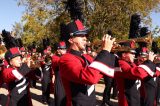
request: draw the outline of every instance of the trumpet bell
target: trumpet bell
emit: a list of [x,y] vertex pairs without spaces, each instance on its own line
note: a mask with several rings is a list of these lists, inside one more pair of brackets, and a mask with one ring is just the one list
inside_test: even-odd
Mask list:
[[7,50],[5,46],[4,45],[0,45],[0,58],[4,58],[4,56]]
[[[121,44],[127,42],[132,42],[136,43],[143,42],[149,44],[147,45],[151,45],[153,40],[151,33],[149,33],[149,34],[143,37],[131,39],[123,40],[116,40],[114,44],[113,43],[113,47],[111,51],[114,52],[127,51],[125,50],[129,49],[131,48],[127,48],[120,45]],[[101,46],[102,42],[101,40],[97,40],[95,41],[91,44],[91,48],[96,51],[99,52],[101,50]],[[136,48],[135,46],[134,48]]]

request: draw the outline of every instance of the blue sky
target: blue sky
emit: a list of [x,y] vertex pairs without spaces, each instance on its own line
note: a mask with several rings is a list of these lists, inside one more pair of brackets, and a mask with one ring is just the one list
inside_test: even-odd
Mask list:
[[[0,31],[2,31],[4,29],[8,30],[6,31],[10,31],[12,30],[12,26],[13,26],[15,22],[20,22],[21,18],[22,15],[24,11],[24,7],[20,6],[18,8],[17,3],[17,1],[15,0],[1,0],[0,7]],[[153,20],[153,29],[156,25],[160,26],[160,13],[152,13],[151,16]]]
[[1,0],[0,5],[0,31],[2,31],[4,29],[8,30],[6,31],[10,31],[12,30],[12,26],[13,26],[15,22],[20,22],[22,14],[23,14],[24,9],[25,8],[21,6],[17,6],[17,1],[15,0]]
[[153,27],[155,27],[157,24],[160,28],[160,13],[153,13],[151,14]]

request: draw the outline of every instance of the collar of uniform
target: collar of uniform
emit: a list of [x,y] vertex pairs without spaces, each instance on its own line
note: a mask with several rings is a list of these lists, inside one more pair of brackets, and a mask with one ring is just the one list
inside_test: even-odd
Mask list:
[[71,49],[69,52],[70,53],[77,56],[81,57],[82,56],[82,52]]

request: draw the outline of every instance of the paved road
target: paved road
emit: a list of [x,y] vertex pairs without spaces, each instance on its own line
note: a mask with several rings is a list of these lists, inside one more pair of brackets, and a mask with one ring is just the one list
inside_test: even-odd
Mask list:
[[[42,101],[41,97],[42,93],[41,88],[41,84],[39,83],[35,84],[37,85],[37,88],[30,88],[32,100],[33,106],[47,106],[49,105],[45,105],[40,101]],[[104,84],[98,83],[100,84],[96,84],[96,92],[97,106],[100,106],[102,98],[102,94],[104,89]],[[3,88],[0,89],[0,106],[3,105],[1,106],[5,106],[5,105],[7,98],[8,91],[5,89],[5,85],[4,84]],[[53,94],[49,95],[51,96],[51,104],[55,103],[54,102],[54,96]],[[117,101],[112,99],[110,100],[113,102],[114,106],[117,106]],[[49,106],[53,106],[55,105],[51,105]]]

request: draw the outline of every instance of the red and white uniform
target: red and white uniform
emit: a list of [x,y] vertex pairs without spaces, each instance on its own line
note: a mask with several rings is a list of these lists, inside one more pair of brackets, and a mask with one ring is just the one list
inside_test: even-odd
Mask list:
[[119,106],[140,106],[140,94],[139,90],[140,84],[141,83],[138,79],[142,80],[148,77],[148,76],[152,76],[153,77],[155,73],[154,71],[155,71],[154,67],[154,63],[153,63],[150,61],[149,60],[144,63],[144,64],[137,66],[133,63],[130,63],[123,60],[119,60],[119,65],[121,68],[122,72],[117,72],[115,76],[117,82],[117,86],[119,91],[118,99],[119,97]]
[[10,67],[9,68],[5,68],[3,72],[3,78],[5,83],[7,84],[9,93],[8,98],[7,106],[32,106],[32,104],[30,96],[29,87],[29,83],[27,75],[30,71],[29,66],[28,68],[27,64],[21,64],[23,65],[19,68],[18,69]]
[[157,71],[155,71],[153,76],[149,75],[149,76],[143,79],[142,78],[142,83],[140,91],[141,91],[141,105],[148,106],[157,106],[156,101],[157,89],[158,91],[157,86],[157,78],[160,74],[160,68],[158,64],[154,67],[156,70]]
[[73,50],[70,50],[69,53],[64,54],[60,59],[59,65],[60,73],[65,91],[67,100],[67,102],[66,106],[79,106],[77,105],[86,106],[95,106],[96,104],[95,94],[94,90],[94,84],[96,84],[103,76],[103,74],[108,75],[106,76],[114,77],[114,69],[110,67],[114,66],[115,58],[115,56],[107,51],[104,50],[99,53],[94,61],[92,57],[88,55],[82,54],[81,52]]

